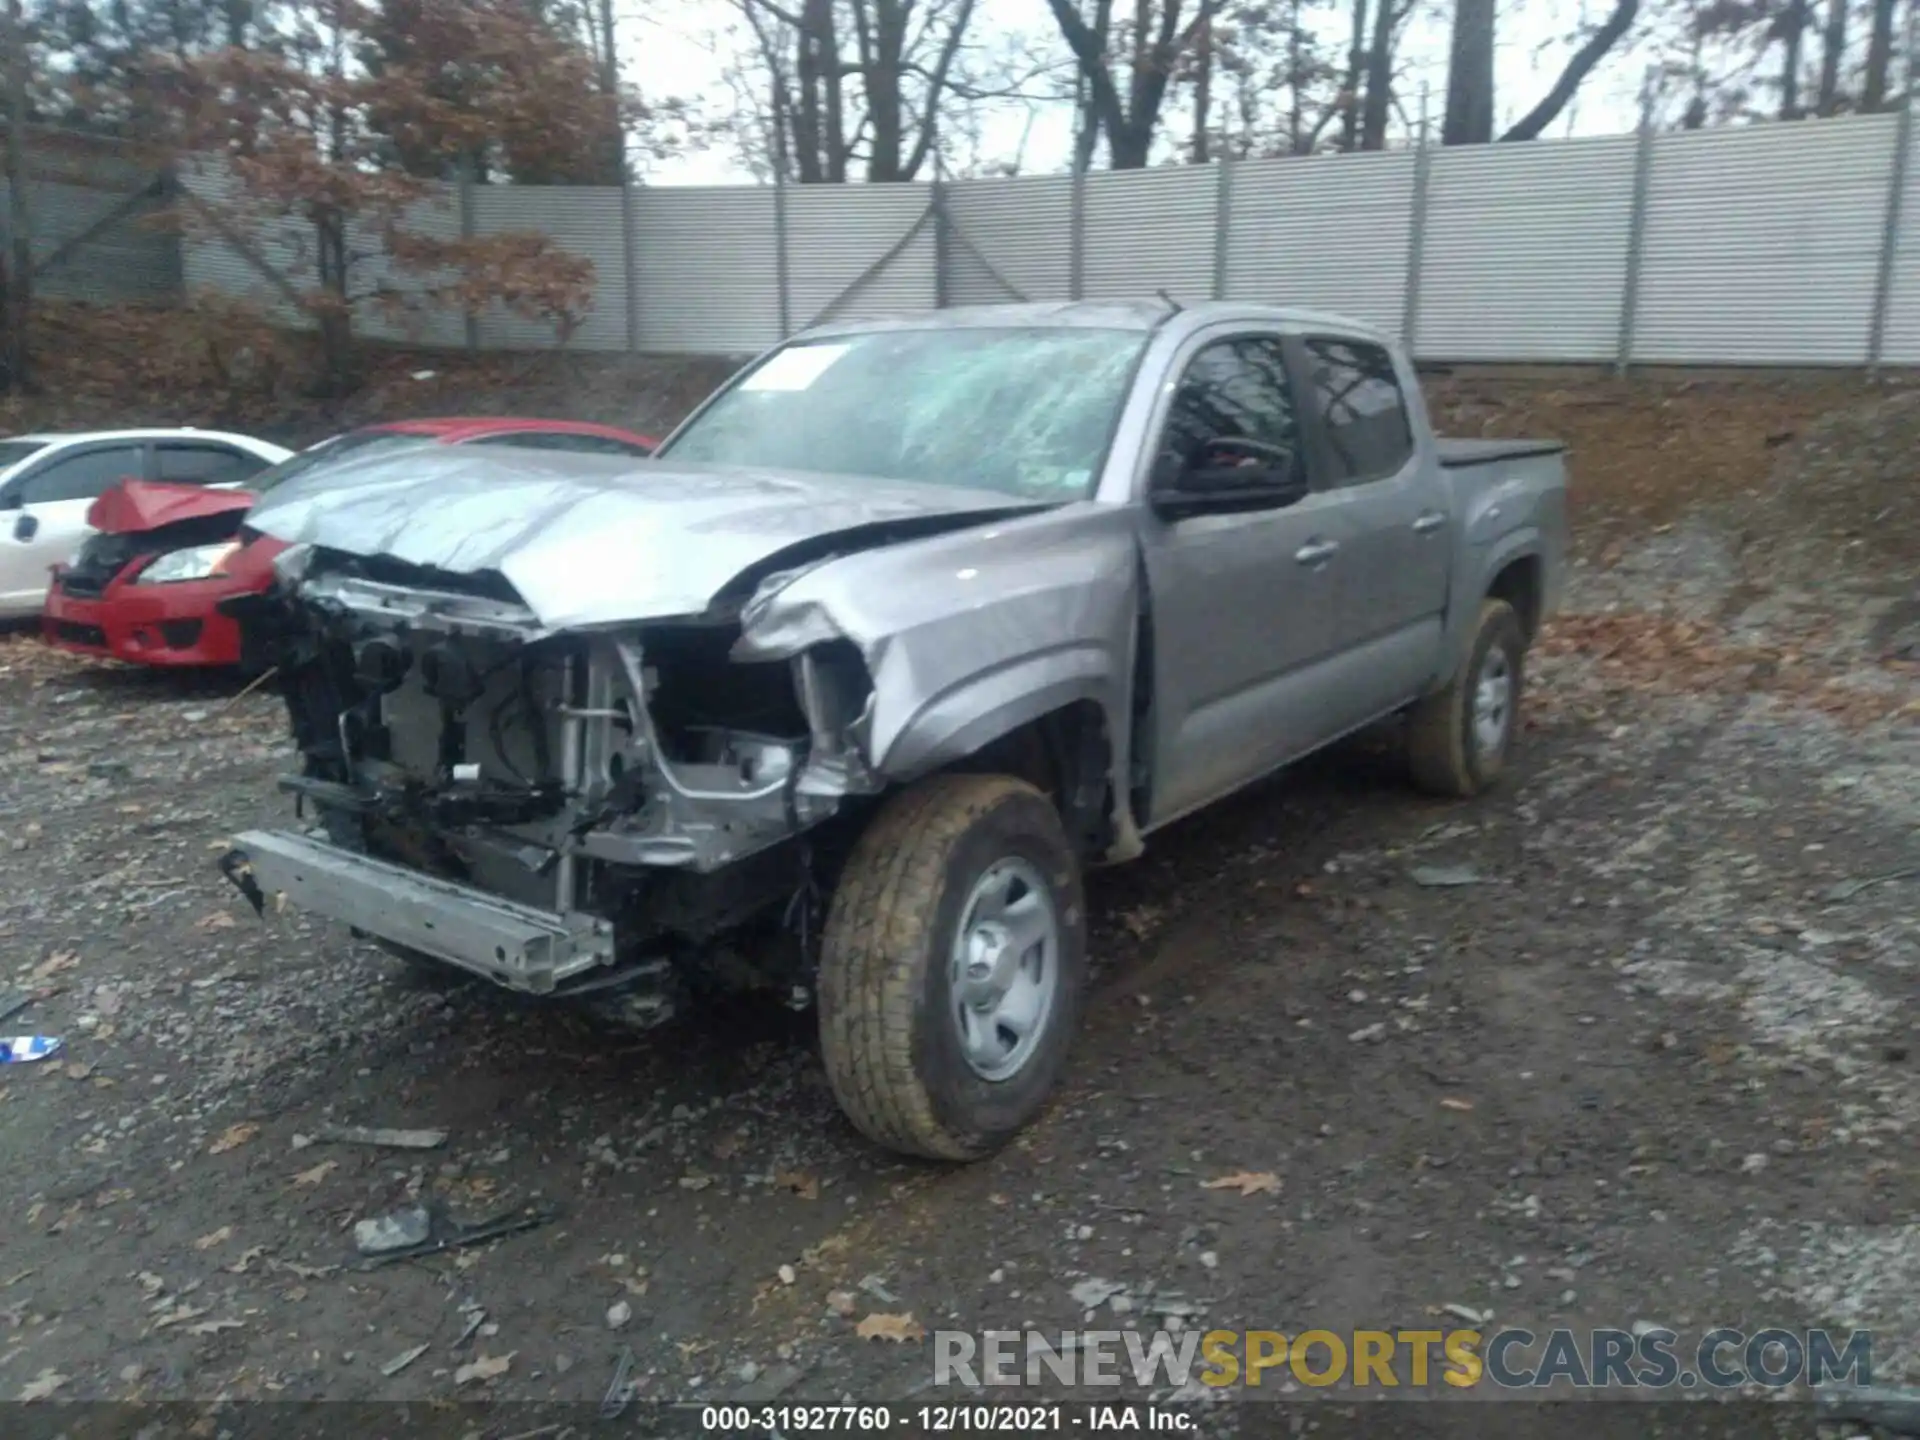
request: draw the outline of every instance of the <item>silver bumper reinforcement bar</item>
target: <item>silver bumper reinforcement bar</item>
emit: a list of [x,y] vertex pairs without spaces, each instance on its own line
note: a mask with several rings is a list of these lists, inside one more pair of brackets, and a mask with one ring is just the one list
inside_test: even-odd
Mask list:
[[570,978],[614,963],[614,935],[611,923],[583,913],[567,914],[536,909],[287,831],[247,831],[233,838],[262,890],[281,893],[299,907],[345,923],[379,939],[417,950],[513,990],[548,995]]

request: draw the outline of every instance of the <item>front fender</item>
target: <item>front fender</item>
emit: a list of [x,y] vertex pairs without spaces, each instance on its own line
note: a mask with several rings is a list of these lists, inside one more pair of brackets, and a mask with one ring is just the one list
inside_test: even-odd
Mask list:
[[1115,795],[1127,791],[1131,668],[1139,601],[1137,547],[1131,514],[1122,508],[1083,502],[1041,513],[840,557],[790,577],[772,577],[747,606],[735,657],[748,660],[781,659],[826,641],[847,640],[861,652],[872,686],[863,739],[868,766],[892,779],[909,778],[969,754],[1012,728],[1078,701],[1097,701],[1109,724]]
[[883,754],[873,757],[876,770],[903,782],[961,759],[1026,724],[1082,700],[1100,705],[1110,734],[1118,733],[1110,707],[1122,667],[1120,659],[1093,645],[1071,645],[1023,656],[971,677],[926,700],[902,725]]

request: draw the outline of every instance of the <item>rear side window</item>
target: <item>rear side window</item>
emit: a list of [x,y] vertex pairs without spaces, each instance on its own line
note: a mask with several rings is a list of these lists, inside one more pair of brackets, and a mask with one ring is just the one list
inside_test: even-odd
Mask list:
[[161,444],[157,449],[157,478],[162,481],[181,483],[208,484],[237,482],[268,468],[269,462],[257,455],[218,445]]
[[96,449],[65,457],[57,457],[23,478],[18,491],[23,503],[29,505],[95,498],[121,480],[142,478],[144,466],[142,450],[137,444]]
[[1389,352],[1382,346],[1342,339],[1316,338],[1304,341],[1309,360],[1314,398],[1331,463],[1328,483],[1337,487],[1385,478],[1399,471],[1413,455],[1414,443],[1406,404]]

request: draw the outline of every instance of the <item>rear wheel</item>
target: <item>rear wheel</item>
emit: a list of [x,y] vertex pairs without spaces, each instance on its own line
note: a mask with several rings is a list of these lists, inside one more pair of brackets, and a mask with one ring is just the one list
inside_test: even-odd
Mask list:
[[1472,640],[1460,669],[1444,689],[1420,701],[1410,715],[1407,759],[1416,786],[1435,794],[1466,799],[1481,792],[1502,777],[1517,735],[1527,637],[1514,610],[1504,600],[1483,600]]
[[1001,1147],[1039,1114],[1065,1067],[1080,1014],[1085,968],[1085,920],[1079,868],[1053,805],[1029,784],[1004,776],[944,775],[928,779],[892,798],[855,845],[833,898],[820,961],[819,1017],[826,1070],[841,1108],[864,1134],[896,1151],[938,1159],[973,1160]]

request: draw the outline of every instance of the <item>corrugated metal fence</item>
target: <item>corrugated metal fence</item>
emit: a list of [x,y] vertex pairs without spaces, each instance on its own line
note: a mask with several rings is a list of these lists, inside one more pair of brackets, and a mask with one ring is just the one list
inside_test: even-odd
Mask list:
[[[453,188],[423,210],[421,222],[449,234],[537,228],[596,265],[596,308],[569,343],[579,349],[696,353],[749,353],[819,319],[965,303],[1126,296],[1163,290],[1183,302],[1218,297],[1315,306],[1346,312],[1402,335],[1424,360],[1819,365],[1920,364],[1920,196],[1914,193],[1907,113],[1666,134],[1238,162],[1115,174],[960,181],[940,186],[638,188]],[[545,327],[500,314],[381,322],[388,333],[439,343],[515,349],[553,343]],[[187,284],[270,294],[257,265],[220,239],[197,234],[184,250]],[[255,251],[277,265],[299,265],[302,239],[294,233]]]
[[[34,290],[43,295],[114,302],[166,302],[178,297],[182,283],[181,246],[167,223],[167,178],[158,161],[130,144],[27,127],[26,196],[34,261]],[[11,246],[9,182],[0,175],[0,248]]]

